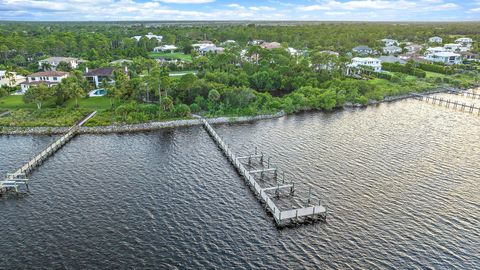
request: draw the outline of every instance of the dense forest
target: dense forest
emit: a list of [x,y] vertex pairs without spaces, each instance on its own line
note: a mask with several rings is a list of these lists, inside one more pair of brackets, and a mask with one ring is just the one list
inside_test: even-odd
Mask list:
[[[29,23],[5,22],[0,24],[0,70],[10,70],[25,75],[39,70],[38,61],[49,56],[77,57],[89,61],[82,64],[75,70],[67,70],[73,74],[53,89],[46,91],[42,86],[43,95],[38,95],[45,105],[41,110],[25,109],[12,112],[11,116],[0,120],[0,125],[8,125],[10,120],[22,125],[57,125],[68,124],[76,114],[89,109],[80,102],[91,88],[80,73],[86,68],[107,67],[111,61],[122,59],[133,60],[128,65],[128,74],[116,71],[114,85],[101,85],[108,90],[107,103],[97,119],[97,124],[108,124],[114,122],[134,122],[187,117],[192,113],[199,113],[207,116],[230,115],[250,115],[275,112],[281,110],[288,112],[312,109],[330,110],[348,103],[367,104],[369,100],[380,100],[387,96],[432,89],[440,86],[469,87],[479,82],[477,61],[453,67],[429,64],[417,65],[410,63],[401,67],[386,65],[387,73],[364,72],[361,77],[345,77],[344,67],[350,62],[352,48],[359,45],[367,45],[379,51],[383,45],[380,39],[389,38],[421,44],[425,44],[430,36],[441,36],[446,44],[463,35],[480,41],[480,23],[295,23],[282,25],[253,23],[219,24],[200,23],[196,24],[126,23]],[[175,44],[182,53],[192,56],[193,61],[180,64],[159,65],[151,56],[152,49],[163,44]],[[221,45],[225,47],[225,53],[200,55],[193,50],[192,44],[202,40],[208,40],[218,45],[227,40],[235,40],[233,44]],[[256,46],[247,46],[248,41],[257,39],[281,43],[281,48],[269,50]],[[176,77],[168,76],[172,70],[196,70],[195,74]],[[131,37],[145,35],[149,33],[163,36],[162,42],[143,37],[138,41]],[[35,103],[37,93],[33,92],[23,98],[26,103]],[[257,55],[257,61],[247,61],[240,54],[244,48],[247,56]],[[289,46],[302,51],[302,55],[292,55],[286,50]],[[338,52],[340,56],[336,57],[320,52],[326,50]],[[479,46],[474,42],[471,51],[478,54]],[[6,95],[15,89],[2,89],[0,95]],[[44,119],[40,124],[36,119]]]

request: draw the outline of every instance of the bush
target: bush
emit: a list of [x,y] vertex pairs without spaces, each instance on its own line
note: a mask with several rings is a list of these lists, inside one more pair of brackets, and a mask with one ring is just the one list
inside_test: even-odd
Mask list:
[[440,66],[442,65],[423,63],[419,63],[419,68],[423,70],[432,72],[439,73],[443,74],[450,75],[454,73],[454,71],[452,68],[445,66]]
[[190,107],[184,104],[180,104],[175,107],[173,112],[175,117],[186,117],[190,116],[191,110],[190,112]]

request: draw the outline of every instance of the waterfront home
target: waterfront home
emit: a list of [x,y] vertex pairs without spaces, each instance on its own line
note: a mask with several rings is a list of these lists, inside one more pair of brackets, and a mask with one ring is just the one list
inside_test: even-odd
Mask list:
[[382,39],[381,41],[383,42],[385,47],[395,46],[399,45],[399,42],[397,40],[391,39],[385,38],[387,39]]
[[464,60],[478,61],[479,57],[480,56],[476,53],[470,52],[460,52],[461,55]]
[[20,94],[24,94],[30,87],[34,87],[40,84],[44,84],[48,86],[49,87],[51,87],[60,83],[62,79],[66,78],[69,76],[69,72],[52,71],[42,71],[44,72],[39,72],[28,75],[25,82],[20,83],[21,89],[22,90],[18,93]]
[[380,56],[379,59],[382,63],[391,63],[406,64],[407,61],[398,57],[391,55],[387,55],[389,56]]
[[449,52],[444,51],[444,52],[429,53],[423,58],[429,61],[434,62],[443,63],[447,65],[457,64],[461,64],[462,62],[462,58],[460,54]]
[[153,52],[168,52],[172,53],[176,51],[178,48],[176,46],[172,45],[162,45],[164,46],[155,47],[153,50]]
[[268,50],[276,49],[281,48],[281,44],[277,42],[265,42],[261,44],[260,47]]
[[101,97],[106,95],[107,94],[107,90],[105,89],[95,89],[91,91],[88,94],[89,97]]
[[455,40],[455,43],[461,44],[466,47],[471,47],[471,46],[473,42],[474,41],[470,38],[464,37],[460,38],[459,38]]
[[367,46],[361,45],[362,46],[358,46],[352,49],[353,52],[359,55],[364,55],[373,54],[374,52],[375,51],[371,48]]
[[432,43],[442,43],[443,41],[444,40],[440,37],[436,36],[429,38],[429,42]]
[[202,55],[204,55],[207,53],[222,53],[226,50],[222,47],[218,47],[214,44],[204,43],[197,43],[199,44],[194,44],[192,45],[196,51]]
[[368,57],[353,57],[351,63],[347,65],[347,67],[352,68],[362,69],[366,67],[370,68],[371,69],[376,72],[381,72],[381,67],[382,69],[381,62],[382,62],[380,59]]
[[401,48],[397,46],[388,46],[383,48],[383,53],[388,54],[393,54],[400,53],[402,52],[402,48]]
[[114,75],[113,73],[115,69],[112,67],[106,67],[104,68],[99,68],[90,70],[86,68],[84,76],[88,82],[92,83],[93,84],[97,87],[99,87],[102,82],[105,81],[109,84],[115,83],[114,82]]
[[0,87],[4,86],[13,87],[19,85],[27,79],[23,76],[19,75],[15,72],[11,72],[3,70],[0,70]]
[[58,65],[63,62],[67,64],[68,64],[71,69],[76,69],[80,63],[84,62],[86,61],[77,58],[69,57],[50,57],[39,61],[38,64],[40,69],[49,70],[55,71]]
[[149,39],[155,39],[159,42],[162,42],[163,38],[163,36],[154,35],[154,34],[150,32],[150,33],[146,34],[148,35],[142,36],[135,36],[131,38],[134,39],[138,42],[143,37],[145,37]]

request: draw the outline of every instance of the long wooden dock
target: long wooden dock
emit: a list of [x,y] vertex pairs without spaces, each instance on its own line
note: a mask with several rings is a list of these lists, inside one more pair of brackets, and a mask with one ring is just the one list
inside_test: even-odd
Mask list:
[[413,94],[413,95],[416,99],[425,101],[428,103],[432,102],[431,103],[435,105],[438,105],[453,109],[471,113],[474,114],[480,115],[480,107],[475,106],[474,104],[468,105],[465,102],[461,103],[457,101],[453,101],[448,99],[441,98],[433,96],[423,95],[417,94]]
[[474,99],[480,99],[480,94],[473,90],[471,91],[466,90],[468,91],[453,91],[454,94],[463,96]]
[[53,143],[51,144],[45,149],[35,156],[29,161],[13,173],[8,173],[4,180],[0,181],[0,195],[9,191],[13,191],[16,193],[20,193],[20,188],[24,186],[28,191],[28,180],[27,175],[34,169],[43,163],[47,159],[52,155],[59,149],[71,140],[77,133],[79,128],[96,114],[96,111],[94,111],[75,125],[70,128],[66,133]]
[[[274,199],[279,196],[280,192],[287,192],[287,196],[293,196],[295,191],[295,186],[293,181],[285,183],[284,176],[281,184],[278,180],[278,169],[270,166],[270,160],[265,167],[264,155],[256,153],[246,156],[238,157],[232,152],[228,146],[219,136],[208,122],[208,121],[202,118],[201,120],[206,130],[231,163],[242,176],[260,200],[264,204],[266,209],[273,216],[277,226],[283,226],[294,223],[301,223],[307,221],[320,219],[326,219],[327,208],[319,203],[319,205],[310,204],[310,197],[307,202],[308,202],[306,207],[283,210],[276,205]],[[266,174],[272,174],[277,185],[263,186],[258,182],[265,178]],[[250,167],[254,160],[259,161],[262,167],[258,169],[249,170],[245,167]],[[249,163],[244,164],[245,160]]]

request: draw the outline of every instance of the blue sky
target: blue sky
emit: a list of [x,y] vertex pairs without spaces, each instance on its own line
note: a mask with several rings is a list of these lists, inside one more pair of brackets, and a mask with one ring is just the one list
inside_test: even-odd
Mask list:
[[217,0],[60,0],[0,0],[0,20],[11,20],[34,21],[38,20],[61,21],[80,21],[97,20],[101,21],[118,20],[301,20],[350,21],[453,21],[480,20],[480,0],[301,0],[297,1],[289,0],[255,0],[239,1]]

